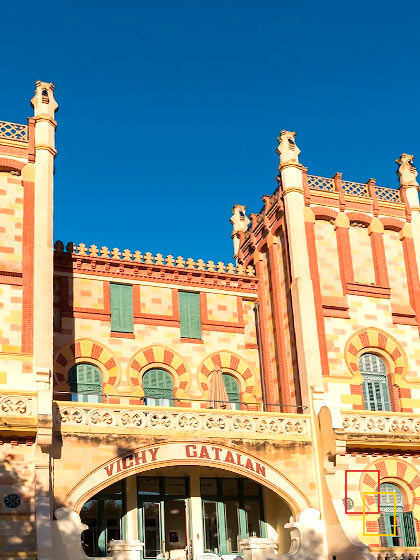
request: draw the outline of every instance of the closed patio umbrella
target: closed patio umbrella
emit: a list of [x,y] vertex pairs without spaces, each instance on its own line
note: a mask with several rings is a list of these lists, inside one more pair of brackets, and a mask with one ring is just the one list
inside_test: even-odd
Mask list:
[[229,401],[225,386],[222,377],[222,370],[216,369],[211,372],[210,384],[209,397],[210,404],[210,408],[220,408],[229,409],[231,408],[228,402]]

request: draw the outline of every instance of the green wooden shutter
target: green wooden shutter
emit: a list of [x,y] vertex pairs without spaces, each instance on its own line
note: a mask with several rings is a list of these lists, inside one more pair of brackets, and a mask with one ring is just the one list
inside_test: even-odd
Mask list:
[[390,411],[391,409],[389,392],[386,365],[382,358],[374,354],[366,353],[361,356],[359,360],[359,369],[362,374],[364,379],[363,386],[363,392],[365,407],[367,410],[380,411]]
[[199,294],[197,293],[179,291],[180,330],[180,336],[183,338],[188,338],[201,339],[201,327],[200,304]]
[[90,399],[86,397],[89,395],[96,395],[98,396],[102,394],[102,375],[99,369],[91,364],[81,363],[73,367],[70,371],[68,376],[70,388],[70,392],[72,393],[72,400],[79,401],[79,400],[84,401],[92,400],[92,402],[97,402],[97,399]]
[[413,512],[403,512],[403,520],[405,540],[405,546],[410,547],[417,547],[417,538],[415,525],[414,520]]
[[154,368],[146,372],[143,377],[143,388],[145,397],[160,399],[173,399],[173,381],[171,375],[165,370]]
[[111,283],[110,286],[111,312],[111,331],[118,332],[133,332],[133,316],[132,293],[132,286],[123,284],[115,284]]
[[366,410],[378,411],[390,411],[391,409],[387,377],[382,375],[363,374],[364,379],[363,386],[363,390],[365,405]]
[[228,397],[229,403],[240,403],[240,395],[239,384],[235,378],[231,375],[227,374],[222,374],[223,383],[224,383]]

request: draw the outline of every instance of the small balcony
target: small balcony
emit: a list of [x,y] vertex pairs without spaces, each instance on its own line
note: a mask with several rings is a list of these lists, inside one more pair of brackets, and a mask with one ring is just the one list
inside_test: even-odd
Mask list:
[[125,399],[134,404],[111,404],[116,396],[98,396],[99,402],[82,402],[77,398],[84,396],[73,393],[65,395],[72,400],[58,399],[59,395],[55,394],[54,409],[54,427],[63,433],[111,433],[115,434],[175,436],[196,435],[219,438],[224,437],[231,438],[287,440],[310,441],[310,416],[297,411],[303,408],[290,407],[294,412],[284,412],[285,407],[281,405],[265,405],[263,411],[261,403],[238,403],[199,401],[189,401],[181,399],[174,399],[174,406],[158,406],[150,403],[144,404],[144,399],[119,395],[119,401]]

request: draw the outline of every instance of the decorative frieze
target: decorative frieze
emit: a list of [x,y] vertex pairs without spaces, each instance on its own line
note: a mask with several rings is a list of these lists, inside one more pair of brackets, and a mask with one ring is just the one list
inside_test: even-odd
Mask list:
[[351,434],[394,435],[414,435],[420,436],[420,415],[410,415],[402,413],[395,414],[377,413],[368,413],[342,412],[343,432]]
[[260,413],[250,413],[246,414],[242,412],[209,410],[191,411],[161,408],[154,409],[146,406],[132,407],[100,407],[88,404],[79,406],[68,405],[62,402],[57,405],[55,419],[57,424],[67,431],[67,427],[86,427],[87,431],[91,427],[115,430],[119,428],[138,429],[163,433],[167,430],[201,432],[207,432],[216,435],[220,435],[224,433],[229,437],[233,437],[237,434],[243,436],[251,437],[255,435],[268,437],[309,436],[310,432],[308,417],[304,415],[290,414]]

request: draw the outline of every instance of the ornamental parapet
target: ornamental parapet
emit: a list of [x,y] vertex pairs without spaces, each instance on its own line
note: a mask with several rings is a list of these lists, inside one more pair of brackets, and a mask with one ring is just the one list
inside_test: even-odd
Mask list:
[[337,430],[337,433],[344,435],[347,441],[356,440],[359,442],[367,442],[371,445],[378,441],[389,445],[399,442],[400,446],[405,442],[411,445],[415,444],[420,444],[420,415],[398,412],[376,412],[378,411],[347,412],[341,411],[342,429]]
[[369,182],[365,183],[361,183],[343,180],[337,181],[332,178],[328,178],[312,175],[307,175],[307,185],[310,190],[322,191],[324,192],[339,193],[341,189],[344,195],[365,198],[371,198],[375,195],[378,201],[384,202],[401,204],[402,203],[399,189],[378,186],[374,184],[370,187]]
[[28,127],[27,125],[10,122],[4,121],[0,121],[0,139],[4,139],[9,140],[21,142],[28,142]]
[[121,406],[104,404],[72,403],[56,400],[54,417],[55,429],[62,432],[86,432],[140,435],[183,435],[187,432],[208,437],[239,437],[247,439],[259,439],[310,440],[310,415],[288,413],[277,413],[222,410],[186,410],[182,407],[131,406]]
[[153,255],[149,252],[142,254],[139,250],[132,252],[128,249],[121,251],[117,248],[111,250],[106,246],[99,248],[95,245],[87,246],[82,243],[78,244],[68,243],[65,248],[61,241],[57,241],[55,245],[54,262],[55,271],[73,274],[77,273],[101,276],[122,277],[142,281],[184,284],[222,289],[256,292],[258,280],[253,267],[220,262],[197,260],[169,255],[165,257],[161,254]]

